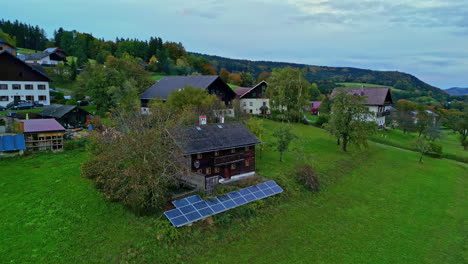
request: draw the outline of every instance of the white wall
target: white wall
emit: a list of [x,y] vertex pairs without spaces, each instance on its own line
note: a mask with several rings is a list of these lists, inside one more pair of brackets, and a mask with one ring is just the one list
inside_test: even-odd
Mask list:
[[256,99],[251,98],[247,98],[245,99],[240,99],[241,108],[244,112],[249,113],[251,113],[250,110],[252,110],[252,115],[253,114],[261,114],[260,107],[263,106],[263,102],[266,102],[266,106],[269,108],[268,113],[269,115],[270,111],[269,99],[265,98],[254,98]]
[[50,60],[50,56],[47,56],[39,60],[25,60],[26,63],[37,63],[43,65],[57,65],[59,62],[60,61]]
[[[368,106],[369,112],[370,110],[373,114],[372,116],[368,117],[368,121],[372,121],[376,122],[378,126],[384,126],[385,124],[385,116],[382,116],[378,117],[377,114],[379,111],[379,106]],[[388,107],[380,107],[380,112],[384,112],[387,108]]]
[[[0,101],[0,106],[5,106],[10,102],[14,101],[14,96],[20,96],[20,100],[26,100],[26,96],[30,95],[34,96],[34,101],[38,101],[45,105],[50,105],[49,82],[25,81],[1,81],[0,79],[0,84],[8,84],[8,90],[0,90],[0,96],[8,96],[8,101]],[[13,84],[21,84],[21,90],[13,90]],[[26,90],[25,87],[26,84],[33,84],[33,90]],[[45,90],[38,90],[39,83],[45,85]],[[40,101],[38,97],[41,95],[46,96],[46,100]]]

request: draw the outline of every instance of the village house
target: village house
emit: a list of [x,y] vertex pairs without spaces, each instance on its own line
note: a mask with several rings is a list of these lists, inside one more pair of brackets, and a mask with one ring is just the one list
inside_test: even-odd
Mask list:
[[6,41],[2,40],[0,40],[0,52],[5,51],[6,51],[15,56],[17,55],[17,48],[15,47],[11,44]]
[[312,115],[317,115],[321,114],[319,112],[319,108],[322,103],[322,101],[310,101],[310,106],[309,111],[310,111]]
[[266,90],[268,85],[267,81],[263,81],[251,88],[236,88],[236,94],[240,100],[241,108],[245,113],[258,114],[264,114],[262,115],[270,114],[269,100],[266,94]]
[[197,126],[180,127],[174,130],[173,137],[184,153],[185,161],[190,168],[190,173],[184,177],[181,181],[191,186],[203,191],[212,191],[217,184],[230,182],[234,181],[255,175],[255,146],[261,143],[255,135],[251,132],[241,123],[228,123],[206,124],[206,118]]
[[53,118],[57,120],[60,124],[66,128],[71,128],[84,127],[88,120],[91,114],[85,110],[77,106],[70,105],[52,104],[54,105],[45,106],[43,111],[39,115],[45,118]]
[[15,129],[18,134],[24,134],[26,147],[27,151],[42,151],[46,150],[57,151],[63,151],[63,137],[65,132],[65,128],[58,123],[55,119],[33,119],[29,120],[15,120]]
[[350,94],[361,96],[365,98],[363,104],[367,106],[369,110],[373,115],[367,119],[370,121],[376,122],[379,128],[385,128],[386,116],[390,115],[390,109],[393,102],[392,96],[389,87],[355,87],[349,88],[348,87],[340,88],[342,87],[333,89],[332,94],[332,98],[339,92],[343,90]]
[[[184,89],[185,87],[190,86],[202,89],[207,90],[209,94],[214,94],[229,107],[236,94],[232,90],[227,83],[222,80],[219,76],[176,76],[174,77],[164,77],[149,88],[139,97],[141,101],[142,113],[147,113],[149,110],[148,105],[151,100],[162,99],[160,100],[166,101],[168,97],[172,92]],[[234,114],[231,109],[231,115]],[[230,115],[228,112],[227,115]]]
[[46,48],[43,52],[39,53],[32,53],[22,54],[21,57],[26,63],[32,63],[39,64],[45,66],[52,66],[57,65],[57,64],[66,62],[66,57],[67,57],[65,52],[59,48],[55,47],[51,48]]
[[49,86],[50,78],[46,76],[43,72],[19,59],[12,54],[6,51],[0,51],[0,106],[7,106],[10,102],[23,100],[30,101],[37,101],[45,106],[50,104]]

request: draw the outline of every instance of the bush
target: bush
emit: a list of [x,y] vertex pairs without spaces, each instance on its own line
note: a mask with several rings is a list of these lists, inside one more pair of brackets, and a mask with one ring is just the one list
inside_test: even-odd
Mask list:
[[65,140],[64,143],[64,149],[67,150],[82,149],[80,148],[84,149],[89,141],[89,139],[87,138],[83,138],[79,139],[73,139]]
[[324,125],[322,124],[328,123],[329,119],[329,115],[327,114],[320,114],[318,117],[317,122],[316,120],[315,125],[322,127]]
[[429,156],[437,158],[441,158],[443,153],[443,149],[442,145],[434,142],[430,142],[429,144],[430,146],[428,154]]
[[298,181],[299,181],[305,185],[309,188],[316,192],[319,191],[319,185],[320,185],[318,176],[312,166],[308,164],[300,164],[302,165],[297,165],[295,169],[295,175]]

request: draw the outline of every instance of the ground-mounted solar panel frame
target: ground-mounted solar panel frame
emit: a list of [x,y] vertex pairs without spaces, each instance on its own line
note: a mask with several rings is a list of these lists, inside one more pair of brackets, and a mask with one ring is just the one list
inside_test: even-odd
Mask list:
[[172,203],[175,207],[175,209],[169,210],[164,213],[169,220],[175,227],[179,227],[190,224],[216,214],[235,208],[253,201],[263,199],[283,192],[283,190],[275,181],[272,180],[251,186],[219,196],[204,201],[199,195],[194,195],[183,199],[172,201]]

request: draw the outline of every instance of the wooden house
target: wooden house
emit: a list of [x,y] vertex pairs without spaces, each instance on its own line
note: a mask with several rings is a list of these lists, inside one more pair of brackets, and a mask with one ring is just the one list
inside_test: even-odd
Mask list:
[[88,120],[91,114],[85,110],[77,106],[70,105],[52,104],[54,105],[45,106],[43,111],[39,114],[45,118],[53,118],[57,120],[60,124],[66,128],[71,128],[84,127]]
[[229,86],[229,85],[218,76],[177,76],[173,77],[164,77],[153,85],[142,94],[140,96],[142,112],[148,112],[148,105],[151,100],[159,99],[166,101],[168,97],[172,92],[185,89],[185,87],[190,86],[202,89],[207,90],[209,94],[214,94],[227,105],[230,106],[233,99],[235,98],[236,94]]
[[11,44],[6,41],[2,40],[0,40],[0,52],[3,51],[4,51],[8,52],[14,56],[18,55],[17,54],[17,48],[15,47]]
[[46,150],[57,151],[63,151],[63,136],[65,132],[65,128],[58,123],[55,119],[34,119],[30,120],[16,120],[15,124],[17,132],[20,134],[24,134],[25,138],[26,148],[29,151],[42,151]]
[[236,94],[240,100],[241,108],[245,113],[257,114],[261,114],[265,115],[270,113],[269,99],[266,94],[266,90],[268,85],[267,81],[263,81],[251,88],[236,88]]
[[345,91],[350,94],[358,96],[364,97],[364,101],[363,104],[367,106],[369,110],[373,115],[369,117],[368,121],[376,122],[379,128],[383,128],[385,125],[386,116],[390,115],[390,108],[393,103],[392,94],[391,96],[390,88],[386,87],[349,87],[351,88],[343,87],[333,89],[331,97],[333,98],[335,95],[341,91]]
[[200,190],[207,191],[213,190],[216,184],[230,182],[255,175],[255,146],[261,143],[255,135],[251,132],[241,123],[220,123],[215,124],[181,127],[173,130],[173,137],[181,148],[184,154],[185,161],[190,168],[191,173],[180,180]]

